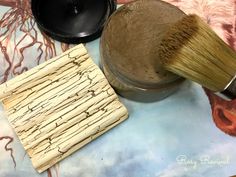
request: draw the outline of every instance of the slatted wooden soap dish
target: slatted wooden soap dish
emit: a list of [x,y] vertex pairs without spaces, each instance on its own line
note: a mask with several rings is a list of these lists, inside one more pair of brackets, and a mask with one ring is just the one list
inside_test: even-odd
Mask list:
[[101,71],[92,61],[83,45],[79,45],[52,59],[24,73],[5,83],[0,86],[0,99],[3,102],[4,108],[8,115],[8,119],[32,161],[33,165],[38,172],[42,172],[80,148],[113,127],[125,120],[128,116],[127,109],[119,102],[118,98]]

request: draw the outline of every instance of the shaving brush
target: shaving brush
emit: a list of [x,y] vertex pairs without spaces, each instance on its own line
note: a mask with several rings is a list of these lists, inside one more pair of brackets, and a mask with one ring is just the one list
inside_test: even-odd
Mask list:
[[236,81],[235,77],[236,73],[236,53],[197,15],[189,15],[184,17],[179,21],[172,26],[168,31],[161,42],[160,47],[158,52],[159,56],[164,68],[183,77],[196,82],[225,98],[230,99],[236,98]]

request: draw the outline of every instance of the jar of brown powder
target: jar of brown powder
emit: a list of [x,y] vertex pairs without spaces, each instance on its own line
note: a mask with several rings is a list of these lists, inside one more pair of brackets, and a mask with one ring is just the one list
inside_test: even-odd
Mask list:
[[160,64],[157,51],[163,36],[169,27],[174,23],[181,19],[185,15],[181,10],[174,6],[165,2],[158,0],[138,0],[120,7],[109,19],[106,24],[100,42],[101,62],[103,70],[110,83],[120,95],[132,99],[142,101],[149,101],[160,100],[168,96],[176,91],[184,80],[183,78],[164,70]]

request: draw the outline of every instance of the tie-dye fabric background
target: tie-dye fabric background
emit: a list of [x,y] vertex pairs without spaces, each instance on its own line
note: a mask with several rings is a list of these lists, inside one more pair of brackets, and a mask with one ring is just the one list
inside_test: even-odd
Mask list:
[[[160,102],[150,103],[140,103],[121,98],[122,102],[128,107],[130,114],[129,120],[109,132],[42,174],[38,174],[33,168],[29,159],[14,132],[8,123],[2,107],[0,105],[0,177],[23,177],[27,176],[60,177],[192,177],[227,177],[236,175],[236,138],[227,134],[236,135],[236,100],[227,103],[196,84],[187,82],[177,93]],[[66,50],[71,46],[54,41],[45,35],[41,34],[37,27],[31,13],[29,0],[0,0],[0,79],[1,83],[25,71]],[[195,13],[202,17],[217,33],[227,43],[236,50],[236,1],[232,0],[164,0],[177,6],[186,13]],[[99,40],[85,44],[95,62],[99,63],[99,52],[98,48]],[[127,3],[127,0],[120,0],[120,3]]]

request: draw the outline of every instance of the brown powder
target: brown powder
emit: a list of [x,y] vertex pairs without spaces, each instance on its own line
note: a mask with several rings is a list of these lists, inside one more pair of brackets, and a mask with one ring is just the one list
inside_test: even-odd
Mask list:
[[163,70],[159,62],[157,51],[161,40],[168,28],[174,23],[181,19],[185,14],[176,7],[162,1],[156,0],[138,0],[122,7],[117,10],[108,21],[105,27],[101,40],[101,44],[103,61],[110,66],[113,71],[122,75],[127,79],[131,81],[146,85],[169,83],[175,80],[179,77],[167,71]]

